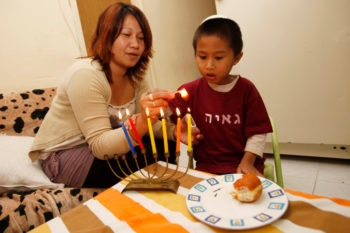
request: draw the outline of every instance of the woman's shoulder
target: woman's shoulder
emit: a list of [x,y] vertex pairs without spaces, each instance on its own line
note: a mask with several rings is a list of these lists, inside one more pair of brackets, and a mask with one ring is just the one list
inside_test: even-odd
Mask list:
[[101,72],[103,72],[102,68],[98,61],[93,60],[90,58],[78,58],[71,66],[69,70],[75,70],[86,69],[95,70]]

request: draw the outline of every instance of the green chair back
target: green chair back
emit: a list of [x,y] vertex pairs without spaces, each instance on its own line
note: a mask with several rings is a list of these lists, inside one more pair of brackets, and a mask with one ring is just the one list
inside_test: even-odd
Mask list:
[[269,116],[273,131],[271,134],[272,145],[274,160],[274,165],[276,177],[276,182],[272,164],[268,162],[265,162],[264,176],[269,179],[275,182],[281,187],[283,188],[284,186],[282,171],[282,168],[280,154],[276,127],[274,121],[271,116]]

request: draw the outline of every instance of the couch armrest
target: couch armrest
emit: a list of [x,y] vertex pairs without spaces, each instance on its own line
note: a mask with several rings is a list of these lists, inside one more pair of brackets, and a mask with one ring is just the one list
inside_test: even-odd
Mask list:
[[50,88],[36,89],[29,91],[20,92],[0,93],[0,134],[23,136],[34,136],[38,130],[44,117],[49,109],[52,101],[56,93],[56,89],[55,86]]

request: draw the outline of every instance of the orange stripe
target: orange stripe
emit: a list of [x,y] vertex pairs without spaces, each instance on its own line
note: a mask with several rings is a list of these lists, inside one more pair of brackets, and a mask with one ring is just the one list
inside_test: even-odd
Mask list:
[[94,197],[103,205],[115,216],[119,219],[128,223],[128,224],[134,231],[139,232],[149,233],[158,232],[165,233],[163,232],[171,233],[175,233],[188,232],[178,224],[170,223],[165,217],[158,213],[153,213],[148,210],[139,204],[117,190],[111,188]]
[[336,198],[321,196],[313,194],[309,194],[297,191],[286,189],[284,190],[294,195],[299,196],[310,199],[317,199],[322,198],[331,200],[336,203],[340,205],[346,206],[350,206],[350,200],[343,199],[339,198]]

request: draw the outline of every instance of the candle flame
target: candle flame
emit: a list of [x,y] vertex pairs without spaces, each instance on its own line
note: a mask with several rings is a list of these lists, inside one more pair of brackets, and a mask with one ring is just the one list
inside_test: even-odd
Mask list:
[[164,117],[164,112],[162,108],[160,108],[160,113],[161,117]]
[[177,117],[178,115],[179,117],[181,113],[180,112],[179,108],[176,108]]
[[191,111],[189,107],[187,109],[188,113],[192,112]]
[[178,92],[184,100],[188,100],[189,96],[189,95],[185,88],[182,89],[178,91]]
[[122,118],[122,115],[120,111],[118,112],[119,120],[123,119]]
[[127,108],[126,110],[126,115],[129,116],[130,114],[129,110]]
[[149,110],[147,106],[146,108],[146,112],[147,118],[149,115]]

